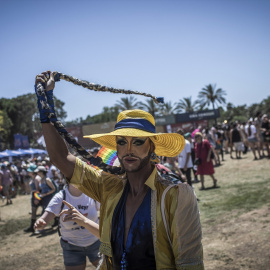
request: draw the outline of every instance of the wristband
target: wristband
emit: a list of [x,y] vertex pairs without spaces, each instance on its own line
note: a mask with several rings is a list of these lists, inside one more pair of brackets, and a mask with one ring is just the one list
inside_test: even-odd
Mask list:
[[42,91],[42,85],[38,84],[39,85],[35,85],[35,90],[37,98],[37,103],[40,115],[40,122],[43,123],[49,123],[51,118],[52,121],[57,121],[56,115],[55,114],[53,96],[53,90],[47,91]]
[[49,106],[49,110],[48,115],[49,121],[54,122],[58,121],[58,120],[55,113],[54,103],[53,94],[53,90],[49,90],[51,91],[46,91],[47,102]]
[[35,83],[35,91],[37,98],[37,105],[39,110],[40,116],[40,122],[43,123],[48,123],[50,122],[48,117],[45,112],[45,105],[47,102],[47,98],[45,92],[46,91],[42,91],[42,86],[40,84],[36,85]]

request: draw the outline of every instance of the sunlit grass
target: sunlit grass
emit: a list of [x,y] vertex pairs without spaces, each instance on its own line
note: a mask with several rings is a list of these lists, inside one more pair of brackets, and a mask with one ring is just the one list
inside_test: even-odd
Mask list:
[[233,215],[234,217],[241,214],[255,209],[260,208],[265,205],[270,205],[270,185],[269,180],[258,182],[251,182],[243,184],[236,184],[225,186],[219,189],[215,189],[201,192],[199,193],[200,197],[199,207],[201,215],[201,221],[203,222],[209,220],[216,221],[222,217]]

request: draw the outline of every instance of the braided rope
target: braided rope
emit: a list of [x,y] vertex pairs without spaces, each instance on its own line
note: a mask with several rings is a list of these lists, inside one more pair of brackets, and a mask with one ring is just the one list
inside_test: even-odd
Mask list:
[[[44,96],[45,98],[42,102],[42,108],[46,110],[46,114],[49,119],[51,124],[55,127],[58,132],[70,146],[73,149],[86,160],[90,161],[92,156],[87,152],[85,148],[80,145],[73,136],[73,135],[68,132],[62,122],[58,120],[56,116],[54,111],[48,103],[44,86],[40,82],[37,85],[37,92],[39,96]],[[132,94],[141,95],[152,98],[156,103],[163,103],[163,98],[157,98],[149,94],[136,91],[120,89],[109,87],[104,86],[88,82],[89,81],[80,80],[71,76],[63,74],[58,72],[54,72],[55,81],[59,81],[62,79],[88,89],[100,92],[106,92],[128,94]],[[125,172],[123,168],[119,167],[113,166],[108,165],[103,162],[98,167],[104,171],[113,174],[122,174]]]
[[[66,130],[64,125],[58,120],[56,121],[51,119],[54,118],[55,120],[55,114],[49,112],[48,117],[50,119],[50,123],[55,127],[61,137],[63,137],[70,147],[78,153],[82,157],[90,162],[91,157],[93,157],[93,155],[89,154],[89,152],[77,142],[73,135]],[[124,173],[125,172],[123,168],[109,165],[103,162],[98,166],[101,170],[102,170],[110,173],[119,175]]]
[[[41,103],[42,109],[46,110],[46,114],[50,122],[56,129],[59,134],[70,146],[73,149],[86,160],[90,161],[92,156],[87,152],[85,148],[80,145],[73,136],[73,135],[67,132],[63,123],[56,118],[55,112],[49,104],[47,99],[45,87],[41,83],[37,83],[37,95],[45,97],[44,98]],[[87,82],[87,81],[80,80],[71,76],[60,73],[54,72],[55,81],[60,81],[60,79],[66,80],[66,81],[74,83],[76,85],[80,85],[88,89],[96,91],[117,93],[130,94],[135,94],[153,98],[156,103],[163,102],[163,98],[157,98],[149,94],[143,93],[142,92],[113,88]],[[103,161],[98,167],[103,170],[112,174],[120,174],[124,173],[124,169],[120,167],[112,166],[105,164]]]
[[163,98],[158,98],[150,94],[145,93],[137,91],[121,89],[110,87],[105,86],[88,82],[89,81],[81,80],[80,80],[74,77],[57,72],[55,76],[55,80],[58,81],[61,79],[62,79],[66,81],[74,83],[75,85],[79,85],[90,90],[93,90],[99,92],[109,92],[113,93],[130,94],[141,95],[143,96],[152,98],[156,104],[161,103],[163,103]]

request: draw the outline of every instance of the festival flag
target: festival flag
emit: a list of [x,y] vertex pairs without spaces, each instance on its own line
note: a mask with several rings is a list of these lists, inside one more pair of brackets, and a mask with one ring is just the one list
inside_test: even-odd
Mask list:
[[23,136],[22,134],[21,138],[22,142],[22,148],[24,149],[28,149],[30,147],[29,140],[27,135]]
[[38,192],[34,192],[34,196],[37,200],[41,200],[43,198],[40,197],[40,193]]
[[43,134],[37,141],[37,143],[43,146],[43,147],[47,147],[46,146],[45,140]]
[[14,134],[14,149],[17,149],[22,148],[22,135],[20,134]]
[[103,162],[109,165],[113,166],[115,162],[117,159],[117,152],[114,150],[109,149],[104,147],[102,147],[99,151],[97,155],[98,156],[102,158]]

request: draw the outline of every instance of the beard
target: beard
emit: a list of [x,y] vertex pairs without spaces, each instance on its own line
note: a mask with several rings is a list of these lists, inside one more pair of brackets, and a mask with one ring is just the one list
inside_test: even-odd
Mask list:
[[131,156],[136,157],[132,155],[127,155],[125,156],[121,159],[118,157],[120,163],[122,167],[123,168],[124,168],[126,172],[137,172],[139,171],[147,165],[149,164],[151,157],[151,152],[149,149],[149,152],[147,156],[143,158],[142,159],[136,156],[140,161],[140,163],[137,168],[131,169],[129,169],[125,168],[124,164],[123,163],[123,158],[127,157],[128,156],[133,157]]

